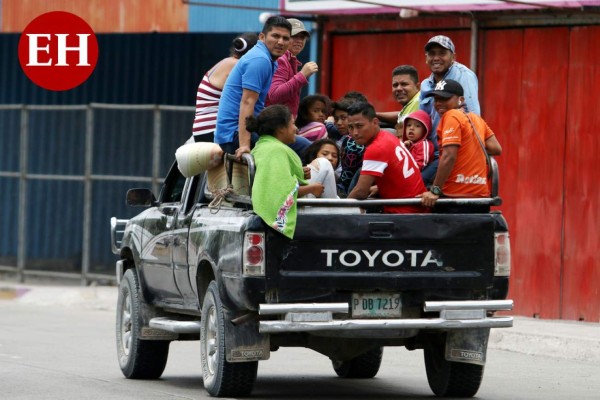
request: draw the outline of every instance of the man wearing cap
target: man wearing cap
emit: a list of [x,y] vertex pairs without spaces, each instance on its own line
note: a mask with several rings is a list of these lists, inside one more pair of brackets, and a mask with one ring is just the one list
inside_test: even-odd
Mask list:
[[[501,154],[502,149],[496,138],[494,133],[483,119],[473,112],[466,113],[462,107],[465,99],[463,88],[456,80],[445,79],[438,82],[433,90],[426,95],[432,100],[437,111],[441,116],[437,131],[437,135],[441,149],[439,164],[433,183],[429,191],[421,195],[423,205],[432,208],[439,197],[489,197],[487,154],[492,155],[497,155]],[[486,207],[472,206],[470,211],[484,212]]]
[[478,99],[478,79],[474,72],[464,65],[455,60],[456,56],[454,43],[448,36],[438,35],[431,38],[427,43],[425,47],[426,63],[430,68],[432,74],[427,78],[422,81],[421,86],[420,108],[430,114],[432,122],[432,132],[430,132],[430,138],[434,144],[436,160],[423,170],[422,174],[426,184],[430,182],[434,175],[437,168],[438,146],[436,139],[436,129],[440,120],[440,115],[436,111],[433,102],[433,97],[427,96],[441,80],[450,79],[458,82],[464,90],[463,101],[467,111],[480,115],[480,107]]
[[[277,61],[278,67],[273,77],[271,86],[267,96],[266,105],[278,104],[282,104],[287,106],[295,117],[297,116],[301,89],[308,84],[308,78],[318,71],[318,65],[314,62],[310,61],[303,65],[296,57],[304,48],[307,41],[310,37],[310,33],[306,30],[304,25],[300,20],[293,18],[288,19],[292,27],[290,44],[288,50]],[[303,68],[298,72],[300,65]]]

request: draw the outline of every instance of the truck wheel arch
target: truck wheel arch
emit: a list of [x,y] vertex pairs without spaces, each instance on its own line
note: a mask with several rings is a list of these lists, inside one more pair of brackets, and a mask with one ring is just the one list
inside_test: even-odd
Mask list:
[[212,266],[210,262],[206,260],[199,261],[196,277],[196,285],[199,304],[202,305],[203,301],[208,289],[210,282],[216,280],[215,274]]
[[142,273],[140,273],[138,260],[140,260],[139,255],[135,248],[123,247],[120,253],[120,257],[124,262],[122,274],[124,275],[126,271],[130,269],[134,269],[134,273],[136,274],[140,284],[141,292],[144,300],[150,305],[150,297],[147,291],[147,286],[144,277]]

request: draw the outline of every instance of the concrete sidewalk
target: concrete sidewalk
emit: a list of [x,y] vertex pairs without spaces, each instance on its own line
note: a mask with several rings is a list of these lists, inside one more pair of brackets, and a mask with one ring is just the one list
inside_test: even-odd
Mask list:
[[[515,317],[513,328],[492,329],[489,344],[490,348],[533,355],[600,363],[600,324],[574,321],[544,320],[521,317]],[[115,310],[118,291],[117,287],[111,286],[100,286],[34,285],[0,281],[0,301],[12,301],[25,305],[54,307],[74,307],[95,310],[106,310],[111,311]]]
[[0,301],[5,300],[17,302],[24,305],[45,306],[71,307],[102,310],[115,310],[118,292],[117,286],[87,286],[56,284],[41,285],[35,284],[19,284],[11,282],[0,281]]

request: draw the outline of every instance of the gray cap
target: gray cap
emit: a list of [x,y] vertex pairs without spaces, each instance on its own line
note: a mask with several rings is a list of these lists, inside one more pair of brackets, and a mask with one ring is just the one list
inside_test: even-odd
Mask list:
[[432,37],[427,43],[425,47],[425,51],[428,51],[432,46],[436,44],[439,45],[444,48],[449,50],[453,53],[455,53],[455,48],[454,44],[450,38],[446,36],[441,35],[437,35],[437,36]]
[[306,30],[305,26],[303,22],[297,19],[293,18],[288,18],[287,21],[292,25],[291,36],[294,36],[300,33],[305,32],[308,37],[310,37],[310,31]]

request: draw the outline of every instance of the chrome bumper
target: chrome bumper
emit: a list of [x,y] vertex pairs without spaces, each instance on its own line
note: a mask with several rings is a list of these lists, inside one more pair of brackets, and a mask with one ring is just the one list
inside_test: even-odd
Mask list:
[[513,310],[513,300],[486,300],[484,301],[437,301],[425,302],[423,309],[427,312],[439,312],[440,316],[436,318],[404,319],[334,319],[333,314],[349,314],[349,303],[282,304],[261,304],[259,308],[259,315],[279,315],[283,318],[279,320],[267,320],[259,322],[259,332],[265,333],[336,331],[419,329],[433,329],[438,330],[476,328],[501,328],[513,326],[513,317],[509,316],[495,317],[487,317],[487,311]]

